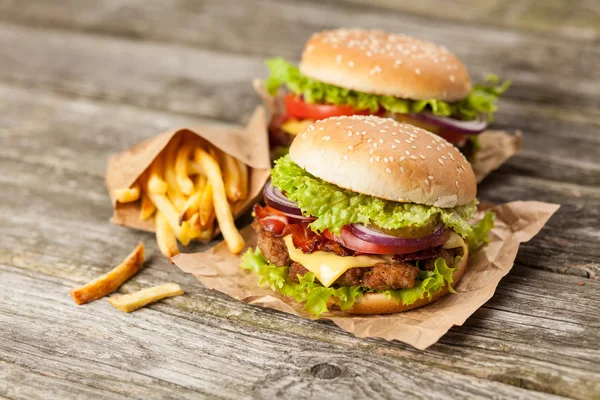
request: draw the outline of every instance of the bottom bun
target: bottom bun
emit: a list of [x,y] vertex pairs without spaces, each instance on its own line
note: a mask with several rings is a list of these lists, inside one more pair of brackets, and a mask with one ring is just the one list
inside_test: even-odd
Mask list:
[[[448,293],[448,284],[431,297],[426,297],[408,305],[403,304],[387,297],[383,294],[379,293],[368,293],[358,299],[350,309],[346,310],[347,313],[368,315],[379,314],[385,314],[402,312],[421,307],[436,301]],[[464,247],[465,252],[458,264],[455,266],[456,270],[453,275],[453,281],[450,286],[455,287],[463,276],[468,262],[468,249]]]

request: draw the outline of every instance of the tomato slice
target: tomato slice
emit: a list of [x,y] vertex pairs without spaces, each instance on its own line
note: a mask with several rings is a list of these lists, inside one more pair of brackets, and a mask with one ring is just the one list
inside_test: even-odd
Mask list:
[[418,245],[398,246],[387,246],[365,241],[359,238],[352,233],[348,227],[343,227],[339,235],[333,235],[327,230],[322,233],[329,239],[333,240],[352,250],[362,253],[373,254],[408,254],[444,244],[448,240],[448,235],[444,233],[433,243],[422,244]]
[[317,120],[337,116],[365,115],[369,115],[373,114],[368,109],[364,110],[356,110],[354,107],[346,105],[311,104],[306,103],[299,97],[289,93],[285,98],[285,103],[287,114],[292,117],[299,119],[308,119]]

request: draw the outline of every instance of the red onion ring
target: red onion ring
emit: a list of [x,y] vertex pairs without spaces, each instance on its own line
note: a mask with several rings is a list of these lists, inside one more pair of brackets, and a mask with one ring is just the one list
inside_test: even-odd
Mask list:
[[263,188],[263,193],[266,204],[271,207],[278,210],[296,217],[303,217],[302,212],[298,207],[295,202],[290,200],[277,188],[272,185],[270,180]]
[[487,115],[479,113],[475,119],[468,121],[464,121],[448,117],[438,116],[428,112],[421,112],[419,113],[415,113],[407,114],[409,117],[420,120],[424,122],[433,124],[442,128],[450,130],[456,133],[460,133],[468,135],[473,135],[478,134],[485,130],[488,127],[489,123]]
[[427,236],[420,238],[403,238],[387,234],[372,227],[361,224],[353,224],[349,226],[352,233],[360,239],[368,242],[386,246],[421,246],[433,242],[440,237],[443,231],[443,224],[439,225],[434,232]]

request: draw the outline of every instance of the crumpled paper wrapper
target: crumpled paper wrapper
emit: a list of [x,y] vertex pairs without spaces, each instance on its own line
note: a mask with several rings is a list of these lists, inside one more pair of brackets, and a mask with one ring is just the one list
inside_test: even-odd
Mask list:
[[[260,195],[270,173],[270,162],[268,140],[266,109],[258,106],[246,127],[196,126],[171,130],[149,139],[121,153],[112,156],[109,160],[106,172],[106,184],[114,210],[111,220],[112,223],[146,231],[155,232],[154,219],[144,221],[139,218],[140,202],[122,204],[117,202],[113,195],[114,189],[130,187],[165,148],[172,139],[179,135],[196,135],[224,152],[233,156],[249,166],[249,194],[247,200],[234,208],[234,217],[238,217],[254,204]],[[215,229],[214,237],[218,234],[219,230]]]
[[[492,297],[499,282],[512,268],[520,243],[528,241],[538,233],[560,205],[533,201],[518,201],[495,206],[482,206],[475,219],[481,219],[486,208],[494,211],[497,215],[495,226],[489,234],[490,242],[475,253],[470,255],[467,270],[456,287],[457,294],[448,294],[432,304],[402,313],[370,316],[353,315],[339,311],[323,314],[321,318],[330,320],[343,329],[359,337],[376,337],[404,342],[422,350],[434,344],[454,325],[462,325],[464,321]],[[309,319],[316,319],[291,298],[283,296],[269,288],[258,288],[258,277],[251,272],[242,269],[240,257],[230,253],[222,242],[203,253],[181,254],[173,259],[174,263],[185,272],[195,275],[206,287],[217,290],[245,303],[274,309]],[[256,234],[248,227],[241,231],[249,247],[256,247]]]
[[[513,135],[507,131],[495,130],[487,130],[479,134],[479,141],[481,148],[477,154],[472,165],[478,183],[480,182],[493,171],[497,169],[511,157],[519,153],[521,148],[521,140],[522,132],[517,130]],[[285,106],[281,96],[271,96],[265,88],[261,79],[254,79],[253,86],[256,92],[261,98],[265,106],[269,110],[268,125],[285,113]]]

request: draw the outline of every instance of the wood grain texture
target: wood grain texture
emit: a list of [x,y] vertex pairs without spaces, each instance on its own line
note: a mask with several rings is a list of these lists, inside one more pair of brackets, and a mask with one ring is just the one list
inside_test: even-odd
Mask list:
[[593,0],[578,1],[576,7],[568,1],[555,0],[542,2],[534,0],[490,0],[483,2],[475,0],[456,0],[444,1],[442,6],[435,0],[418,1],[372,0],[337,0],[340,4],[349,3],[365,6],[378,7],[389,10],[454,21],[471,24],[521,29],[546,35],[579,40],[596,41],[600,35],[600,7],[598,2]]
[[[103,54],[115,55],[116,43],[109,46],[114,50],[105,52],[94,50],[108,45],[107,39],[88,39],[87,46],[75,31],[128,38],[132,41],[156,41],[191,45],[199,48],[258,57],[257,66],[263,57],[282,56],[294,61],[299,59],[304,43],[313,32],[323,29],[344,26],[369,27],[408,34],[444,44],[466,63],[474,79],[480,80],[491,71],[514,81],[514,86],[506,97],[579,109],[595,110],[600,103],[596,94],[600,89],[600,71],[593,67],[600,62],[600,49],[593,43],[577,43],[528,33],[492,28],[482,25],[467,25],[444,20],[434,20],[362,6],[341,8],[338,3],[312,2],[308,5],[301,2],[272,0],[249,1],[233,0],[220,2],[184,0],[177,1],[141,0],[124,3],[118,0],[85,1],[61,0],[51,5],[26,7],[9,2],[2,13],[4,21],[41,24],[47,39],[27,40],[30,35],[9,24],[4,27],[14,34],[13,39],[30,45],[8,46],[9,54],[22,53],[28,48],[39,45],[39,50],[77,52],[83,60],[89,52],[97,57]],[[242,63],[211,69],[208,65],[219,62],[216,58],[209,64],[188,57],[180,66],[195,66],[187,73],[202,75],[204,80],[215,74],[231,85],[236,83],[226,76],[244,79],[246,66]],[[186,54],[194,54],[174,46],[166,50],[155,46],[152,55],[161,54],[148,68],[164,67],[167,62],[176,63],[178,58],[173,52],[177,49]],[[189,77],[181,86],[182,90],[202,79]],[[60,40],[61,34],[53,29],[67,30],[70,41]],[[71,18],[73,10],[82,10],[80,18]],[[108,68],[103,75],[110,74],[113,63],[102,63]],[[9,41],[11,36],[4,33],[0,27],[0,35]],[[150,51],[145,44],[135,49]],[[45,40],[52,40],[55,45],[44,45]],[[49,59],[41,53],[34,58]],[[4,56],[11,60],[19,55]],[[133,70],[121,69],[121,74]],[[264,67],[258,69],[264,75]],[[247,21],[254,21],[250,27]]]

